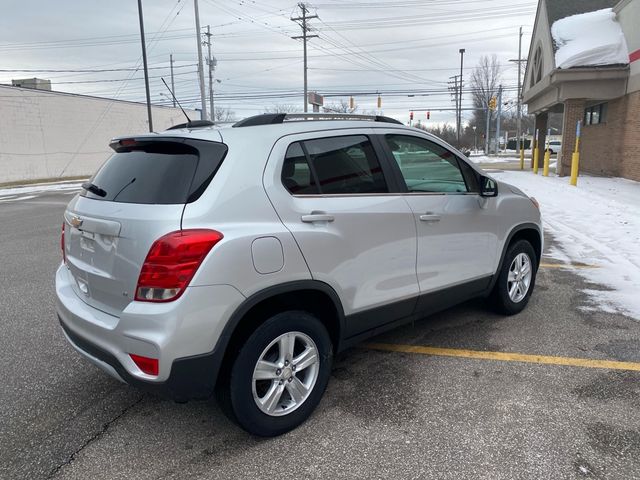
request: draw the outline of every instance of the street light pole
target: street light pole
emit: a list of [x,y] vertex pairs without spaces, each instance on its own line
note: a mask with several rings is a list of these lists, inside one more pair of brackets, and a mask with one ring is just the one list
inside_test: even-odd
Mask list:
[[148,119],[149,131],[153,133],[153,127],[151,107],[148,72],[148,68],[146,50],[146,46],[144,30],[144,26],[142,4],[142,0],[138,0],[138,7],[141,42],[142,52],[144,73],[146,94],[146,99]]
[[522,35],[522,25],[519,30],[519,40],[518,63],[518,88],[517,117],[516,122],[517,128],[517,132],[516,136],[517,140],[517,146],[516,150],[519,155],[521,147],[520,145],[521,127],[521,118],[522,108],[521,104],[522,100],[521,73],[521,61]]

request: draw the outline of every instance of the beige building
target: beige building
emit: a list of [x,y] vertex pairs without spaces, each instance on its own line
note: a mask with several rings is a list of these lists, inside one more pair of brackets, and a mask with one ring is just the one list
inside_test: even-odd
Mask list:
[[571,153],[575,145],[577,121],[581,121],[580,170],[592,173],[618,176],[640,181],[640,0],[540,0],[538,6],[523,88],[523,100],[528,106],[528,112],[536,116],[536,126],[540,133],[540,144],[544,145],[548,113],[564,113],[562,150],[558,166],[558,174],[568,175],[571,161]]
[[[61,178],[75,176],[88,176],[94,173],[112,152],[108,145],[110,139],[116,136],[148,132],[146,104],[133,102],[14,86],[0,85],[0,184],[28,180]],[[154,127],[158,132],[186,120],[179,109],[153,105],[152,109]],[[196,118],[195,112],[187,111],[191,118]]]

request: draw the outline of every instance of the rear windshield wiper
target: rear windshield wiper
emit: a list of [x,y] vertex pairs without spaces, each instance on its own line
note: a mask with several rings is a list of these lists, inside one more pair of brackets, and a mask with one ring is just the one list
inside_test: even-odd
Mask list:
[[98,196],[102,197],[106,197],[107,193],[106,191],[94,184],[89,182],[85,182],[80,186],[84,189]]

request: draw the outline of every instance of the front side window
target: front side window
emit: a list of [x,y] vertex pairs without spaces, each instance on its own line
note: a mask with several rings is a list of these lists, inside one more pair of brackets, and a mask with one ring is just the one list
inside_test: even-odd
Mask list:
[[363,135],[353,135],[309,140],[292,144],[288,149],[283,168],[282,177],[283,185],[293,194],[367,194],[388,192],[388,188],[379,162],[369,138]]
[[422,138],[400,135],[386,135],[385,139],[399,167],[409,192],[446,193],[467,193],[468,191],[465,179],[458,165],[458,161],[453,153],[438,144]]

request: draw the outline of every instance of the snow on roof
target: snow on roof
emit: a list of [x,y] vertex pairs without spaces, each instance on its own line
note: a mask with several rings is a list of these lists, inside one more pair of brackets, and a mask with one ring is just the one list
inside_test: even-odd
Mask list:
[[554,22],[551,28],[552,37],[558,48],[555,54],[556,68],[566,68],[579,66],[589,66],[619,64],[627,64],[629,60],[627,44],[620,25],[616,20],[615,14],[610,7],[599,10],[571,16],[563,18]]

